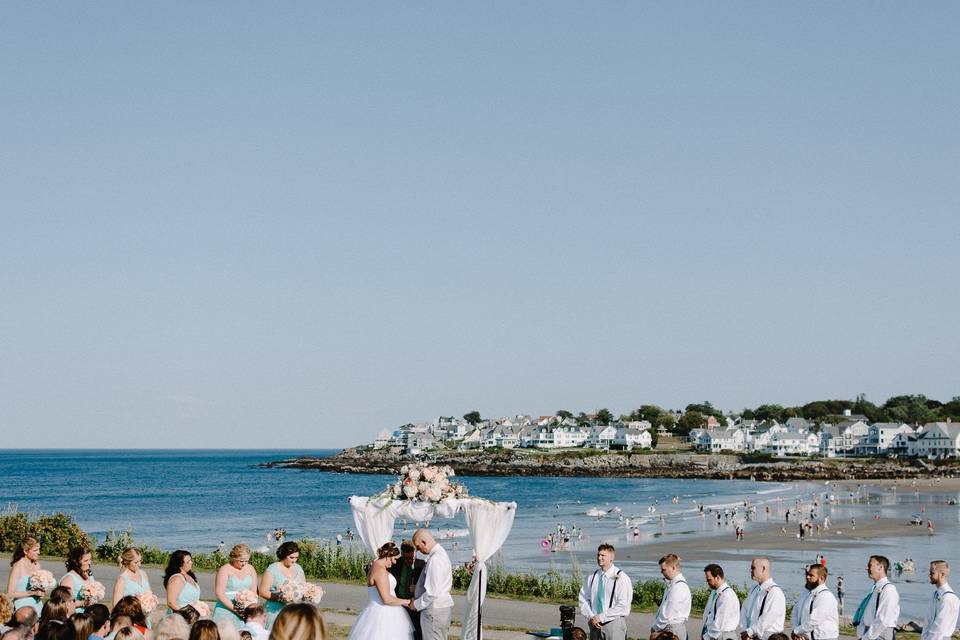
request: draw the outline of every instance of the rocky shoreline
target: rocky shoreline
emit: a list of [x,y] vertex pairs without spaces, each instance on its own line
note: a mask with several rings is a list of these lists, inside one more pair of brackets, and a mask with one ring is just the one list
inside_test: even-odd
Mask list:
[[[728,454],[668,453],[606,453],[511,451],[492,452],[446,452],[425,457],[430,463],[451,466],[457,475],[478,476],[654,477],[661,478],[751,479],[771,481],[812,480],[848,480],[922,478],[937,476],[953,476],[960,468],[954,463],[933,463],[921,460],[871,459],[766,459],[760,460]],[[258,466],[270,468],[308,469],[331,472],[397,475],[401,467],[414,458],[387,451],[377,451],[349,448],[330,458],[302,457],[264,463]]]

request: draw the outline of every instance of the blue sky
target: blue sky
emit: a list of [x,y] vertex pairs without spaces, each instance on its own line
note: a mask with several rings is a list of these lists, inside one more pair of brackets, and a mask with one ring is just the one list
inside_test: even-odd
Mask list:
[[423,3],[67,3],[7,3],[0,6],[0,420],[9,446],[340,447],[372,437],[380,428],[478,409],[485,415],[631,408],[651,402],[671,407],[707,400],[724,409],[864,394],[876,402],[896,393],[922,393],[944,400],[957,395],[960,160],[959,4],[953,3]]

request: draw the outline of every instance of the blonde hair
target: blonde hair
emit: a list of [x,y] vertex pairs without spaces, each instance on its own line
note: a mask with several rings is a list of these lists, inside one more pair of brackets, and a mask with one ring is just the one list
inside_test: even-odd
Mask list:
[[131,626],[125,626],[118,630],[115,636],[115,640],[144,640],[144,635],[139,630]]
[[132,547],[128,547],[119,555],[118,559],[119,567],[126,568],[134,561],[136,557],[140,557],[141,555],[138,550]]
[[674,567],[679,565],[680,559],[676,554],[670,553],[660,558],[661,559],[657,563],[661,565],[674,566]]
[[304,603],[298,603],[284,607],[275,620],[270,636],[270,640],[324,640],[326,636],[325,624],[322,616],[318,610],[312,605]]
[[153,640],[188,640],[190,633],[190,626],[180,614],[170,614],[160,620],[153,632]]
[[4,624],[12,618],[14,611],[13,604],[10,598],[4,593],[0,593],[0,624]]
[[246,556],[248,559],[252,553],[249,546],[241,543],[234,546],[231,550],[229,554],[229,559],[232,561],[240,558]]

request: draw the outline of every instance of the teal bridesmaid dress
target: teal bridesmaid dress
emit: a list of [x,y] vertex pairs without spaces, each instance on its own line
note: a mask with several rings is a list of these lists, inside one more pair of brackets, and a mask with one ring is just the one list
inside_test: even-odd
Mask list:
[[[123,571],[122,576],[124,584],[123,596],[137,596],[150,590],[145,584],[147,584],[146,575],[144,571],[140,569],[139,576],[139,581],[131,580],[127,571]],[[152,622],[149,614],[146,614],[147,622],[147,628],[152,627]]]
[[[42,609],[42,602],[39,597],[31,596],[14,599],[14,609],[18,610],[25,607],[32,607],[36,610],[38,617]],[[28,590],[29,582],[29,575],[25,574],[18,579],[15,589],[17,591],[24,592]]]
[[[199,600],[200,600],[201,594],[200,587],[187,579],[184,579],[184,585],[180,592],[176,601],[177,609],[181,609]],[[168,606],[167,613],[171,613],[173,612]]]
[[[233,600],[237,593],[243,590],[254,590],[253,576],[247,575],[241,580],[232,575],[228,575],[225,592],[228,599]],[[236,615],[232,609],[228,609],[221,604],[218,600],[214,609],[212,619],[216,622],[223,620],[228,620],[238,629],[245,623],[242,619]]]
[[[61,578],[58,584],[62,586],[64,581],[67,577],[71,577],[72,581],[72,592],[73,600],[77,601],[81,600],[80,592],[86,583],[82,577],[74,571],[71,570]],[[81,606],[76,606],[76,612],[80,613],[84,612],[85,608]]]
[[[276,594],[283,584],[290,581],[284,574],[282,570],[282,563],[276,562],[268,566],[267,570],[273,577],[271,592]],[[264,604],[267,614],[267,630],[271,629],[275,619],[286,603],[274,600],[269,600]],[[301,566],[296,563],[295,568],[296,573],[293,582],[298,583],[302,583],[306,582],[305,575]]]

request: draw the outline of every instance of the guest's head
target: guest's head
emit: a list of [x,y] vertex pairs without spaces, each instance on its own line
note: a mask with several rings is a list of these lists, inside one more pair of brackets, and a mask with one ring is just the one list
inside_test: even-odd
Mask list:
[[243,619],[247,622],[256,622],[265,625],[266,621],[266,611],[264,606],[260,604],[247,606],[243,613]]
[[191,626],[197,622],[200,618],[200,614],[195,608],[190,605],[188,605],[176,611],[176,614],[178,614]]
[[193,624],[190,631],[189,640],[220,640],[219,630],[216,623],[211,620],[200,620]]
[[144,635],[137,629],[131,626],[124,626],[118,630],[115,636],[115,640],[144,640]]
[[291,566],[297,562],[299,558],[300,550],[299,545],[295,542],[290,541],[280,544],[276,552],[277,559],[287,566]]
[[658,562],[661,574],[666,580],[673,580],[676,576],[680,574],[680,560],[677,555],[672,553],[661,557]]
[[612,566],[615,559],[615,549],[612,544],[602,543],[597,547],[597,564],[603,571],[607,571]]
[[662,630],[651,633],[650,640],[679,640],[677,635],[671,631],[667,630]]
[[270,640],[324,640],[326,635],[324,621],[318,610],[314,606],[304,603],[300,603],[285,606],[275,619],[270,636]]
[[587,640],[588,636],[586,632],[583,628],[579,627],[574,627],[571,631],[571,640]]
[[812,564],[807,567],[805,574],[805,579],[806,581],[805,588],[810,591],[815,589],[826,582],[828,575],[827,568],[819,564]]
[[142,557],[139,551],[132,547],[128,547],[122,552],[118,558],[118,562],[120,566],[133,572],[137,572],[141,568],[142,562]]
[[85,612],[80,613],[75,613],[69,618],[68,623],[73,625],[75,630],[76,636],[79,640],[86,640],[94,633],[94,628],[92,616]]
[[122,597],[113,608],[113,616],[125,616],[130,618],[131,622],[135,625],[146,626],[146,617],[139,599],[134,595]]
[[222,620],[216,622],[217,627],[219,634],[220,640],[240,640],[238,629],[231,621],[222,619]]
[[241,630],[239,636],[240,640],[253,640],[253,637],[249,630]]
[[887,557],[880,555],[871,555],[868,560],[867,567],[867,573],[870,579],[876,582],[886,577],[890,564],[889,560]]
[[110,623],[112,631],[118,632],[119,630],[127,627],[131,627],[133,623],[129,617],[124,615],[112,615],[111,618]]
[[771,565],[770,560],[766,557],[754,557],[750,567],[751,579],[761,584],[771,577]]
[[426,529],[422,528],[415,531],[412,537],[413,544],[417,551],[425,555],[429,553],[437,544],[431,532]]
[[715,590],[720,587],[724,580],[724,572],[721,566],[717,564],[708,564],[704,569],[705,581],[710,588]]
[[39,630],[35,636],[36,640],[78,640],[76,634],[74,626],[68,622],[57,620],[53,620],[45,624],[41,623]]
[[9,628],[4,633],[0,634],[0,640],[30,640],[32,637],[32,633],[28,629],[21,627],[13,626]]
[[166,616],[160,620],[153,631],[153,640],[188,640],[190,633],[190,626],[182,615],[172,614]]
[[396,544],[392,541],[388,541],[379,548],[377,554],[379,559],[385,561],[385,564],[388,568],[393,566],[396,562],[401,553]]
[[946,582],[950,572],[949,564],[943,560],[935,560],[930,563],[928,577],[929,575],[929,582],[934,585],[941,586]]
[[75,611],[76,606],[69,589],[62,587],[57,587],[52,590],[49,600],[43,606],[41,611],[39,623],[40,628],[42,628],[51,621],[65,622]]
[[35,538],[28,536],[21,540],[14,550],[11,561],[11,566],[21,559],[26,557],[29,560],[35,562],[39,560],[40,552],[40,544]]
[[5,593],[0,593],[0,624],[6,625],[12,618],[14,610],[13,604],[10,598]]
[[91,616],[92,623],[94,628],[92,634],[101,638],[106,636],[110,631],[110,626],[109,622],[110,616],[110,609],[105,605],[97,603],[85,608],[85,612]]
[[31,606],[26,606],[16,610],[13,617],[13,621],[21,628],[27,628],[31,630],[31,635],[36,632],[38,624],[38,616],[35,609]]
[[768,640],[790,640],[790,638],[787,634],[782,632],[778,632],[770,635]]
[[249,562],[252,553],[250,547],[245,544],[236,544],[231,550],[229,556],[229,561],[231,565],[238,569],[244,568]]
[[403,540],[400,546],[401,553],[401,557],[404,563],[409,566],[413,566],[415,564],[416,556],[416,549],[411,540]]
[[191,553],[185,550],[176,550],[171,554],[164,572],[163,585],[166,589],[169,579],[173,576],[179,573],[186,574],[195,579],[195,575],[192,570],[193,563]]
[[67,571],[73,571],[85,580],[89,577],[92,564],[92,553],[90,549],[84,545],[76,547],[70,549],[66,558],[65,565]]

